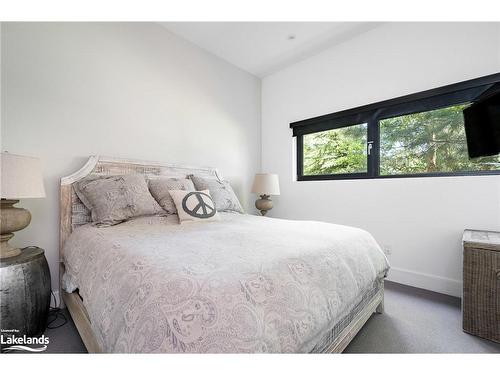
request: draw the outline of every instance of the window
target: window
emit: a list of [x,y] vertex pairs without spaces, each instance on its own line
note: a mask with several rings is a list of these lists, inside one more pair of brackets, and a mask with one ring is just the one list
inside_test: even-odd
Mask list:
[[498,156],[471,161],[468,156],[462,111],[469,104],[462,104],[435,110],[417,113],[385,119],[379,122],[380,130],[380,175],[398,175],[428,173],[446,173],[488,170],[500,170],[500,160]]
[[290,124],[297,139],[297,180],[365,178],[410,177],[485,174],[500,174],[500,156],[494,156],[469,160],[462,111],[484,92],[500,81],[500,73],[493,75],[374,104]]
[[366,151],[367,135],[367,124],[365,123],[304,135],[304,158],[303,162],[305,175],[319,175],[353,173],[367,173],[367,155]]

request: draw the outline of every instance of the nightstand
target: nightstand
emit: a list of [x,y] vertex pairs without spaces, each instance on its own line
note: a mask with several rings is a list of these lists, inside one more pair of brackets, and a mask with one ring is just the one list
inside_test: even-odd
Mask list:
[[23,249],[19,255],[0,259],[0,329],[3,336],[16,336],[39,337],[45,330],[50,306],[51,284],[50,271],[42,248],[34,247],[28,247]]
[[500,232],[472,230],[465,230],[463,237],[463,296],[462,301],[463,331],[500,343]]

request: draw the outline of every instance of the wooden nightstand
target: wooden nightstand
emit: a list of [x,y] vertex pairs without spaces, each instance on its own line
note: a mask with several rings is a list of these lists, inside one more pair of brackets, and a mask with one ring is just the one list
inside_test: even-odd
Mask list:
[[463,331],[500,343],[500,232],[472,230],[465,230],[463,237],[463,296],[462,300],[463,326]]
[[25,335],[29,337],[39,337],[45,330],[49,311],[51,291],[51,284],[50,273],[43,249],[36,247],[28,247],[23,249],[19,255],[12,257],[0,259],[0,326],[3,336],[15,336],[19,337]]

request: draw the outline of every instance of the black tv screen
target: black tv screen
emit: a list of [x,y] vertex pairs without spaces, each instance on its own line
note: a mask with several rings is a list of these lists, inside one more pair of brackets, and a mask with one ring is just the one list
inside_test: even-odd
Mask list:
[[466,134],[469,158],[474,158],[478,157],[496,155],[500,153],[500,88],[498,84],[478,99],[470,106],[463,110],[465,130]]

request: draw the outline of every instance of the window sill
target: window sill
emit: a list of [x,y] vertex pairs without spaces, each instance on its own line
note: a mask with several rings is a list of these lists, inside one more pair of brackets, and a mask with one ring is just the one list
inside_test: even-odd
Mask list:
[[371,179],[388,179],[411,178],[445,177],[452,177],[475,176],[496,176],[500,175],[500,170],[495,171],[486,171],[464,172],[450,172],[430,173],[412,174],[398,175],[376,176],[371,176],[364,174],[349,174],[325,175],[297,176],[297,181],[310,181],[333,180],[348,180]]

